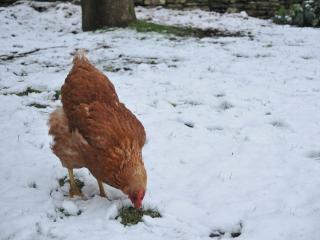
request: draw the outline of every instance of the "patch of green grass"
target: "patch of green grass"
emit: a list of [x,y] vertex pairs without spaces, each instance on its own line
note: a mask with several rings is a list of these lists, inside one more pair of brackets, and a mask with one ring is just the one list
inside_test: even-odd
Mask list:
[[144,214],[145,215],[149,216],[153,218],[158,218],[162,217],[160,213],[157,211],[153,209],[154,210],[150,209],[146,209],[148,210],[143,210]]
[[30,88],[32,87],[26,87],[28,88],[24,91],[22,92],[14,93],[18,96],[26,96],[30,94],[31,93],[41,93],[41,91],[36,89]]
[[72,216],[67,212],[66,212],[64,208],[58,208],[58,210],[57,208],[58,212],[62,213],[63,215],[67,217]]
[[32,103],[26,106],[28,106],[38,108],[43,109],[48,107],[48,105],[45,105],[37,103]]
[[138,32],[156,32],[162,34],[167,34],[174,35],[180,37],[194,37],[198,38],[211,37],[240,37],[245,35],[241,32],[230,32],[225,30],[213,29],[207,28],[209,29],[205,29],[189,27],[175,26],[159,24],[141,20],[137,20],[137,21],[130,24],[129,27],[136,30]]
[[67,176],[62,177],[64,178],[59,178],[58,181],[60,187],[63,187],[64,185],[67,181]]
[[[64,208],[60,207],[62,208],[58,208],[57,211],[64,215],[66,217],[68,217],[73,216],[71,214],[67,212]],[[77,217],[78,216],[82,214],[82,212],[80,209],[77,213]],[[64,217],[59,217],[62,218]]]
[[53,96],[53,100],[59,100],[61,93],[61,91],[59,90],[55,90],[55,94]]
[[145,215],[149,216],[153,218],[158,218],[162,217],[160,213],[157,210],[153,209],[137,209],[130,206],[131,207],[125,207],[121,208],[117,217],[116,218],[116,219],[121,218],[121,223],[126,226],[134,225],[137,224],[142,221],[142,217]]
[[122,69],[121,68],[112,66],[108,65],[110,66],[103,66],[103,70],[109,72],[118,72]]
[[173,107],[177,107],[178,104],[173,102],[168,101],[170,105],[171,104]]

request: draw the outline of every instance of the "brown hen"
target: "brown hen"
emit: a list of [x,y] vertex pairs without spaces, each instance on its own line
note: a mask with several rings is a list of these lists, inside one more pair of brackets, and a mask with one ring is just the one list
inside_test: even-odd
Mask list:
[[147,177],[142,158],[142,148],[145,143],[146,137],[144,127],[136,117],[119,100],[113,85],[107,77],[90,63],[83,52],[79,51],[76,55],[73,62],[73,67],[67,77],[61,91],[61,97],[63,108],[58,108],[50,115],[49,126],[49,134],[53,136],[52,150],[58,156],[61,161],[62,165],[68,169],[70,180],[70,196],[81,194],[75,183],[73,173],[73,168],[78,168],[85,167],[89,169],[93,176],[97,179],[101,195],[106,196],[102,183],[103,182],[121,190],[123,193],[127,194],[136,208],[140,208],[146,189]]

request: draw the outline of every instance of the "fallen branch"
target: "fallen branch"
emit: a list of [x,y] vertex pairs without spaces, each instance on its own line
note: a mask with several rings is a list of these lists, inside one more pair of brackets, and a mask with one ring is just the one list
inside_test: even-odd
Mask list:
[[41,48],[37,48],[26,52],[18,53],[12,53],[11,55],[5,54],[7,55],[0,55],[0,60],[3,61],[8,61],[18,58],[26,57],[26,56],[42,50],[45,50],[55,48],[59,48],[64,47],[66,46],[54,46],[56,47]]

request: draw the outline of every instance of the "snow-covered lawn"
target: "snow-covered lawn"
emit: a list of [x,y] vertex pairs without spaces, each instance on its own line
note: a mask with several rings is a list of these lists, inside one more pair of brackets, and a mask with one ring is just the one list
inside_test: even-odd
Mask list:
[[[150,33],[139,33],[125,29],[82,33],[81,28],[80,6],[61,3],[41,12],[25,3],[0,9],[0,220],[0,239],[28,240],[45,239],[140,239],[218,239],[215,234],[225,232],[220,239],[230,239],[232,233],[242,233],[235,239],[252,240],[320,240],[320,29],[276,26],[269,21],[248,18],[245,14],[223,15],[196,10],[185,12],[161,9],[136,8],[137,17],[163,23],[251,32],[254,37],[224,38],[180,38]],[[163,217],[154,219],[147,217],[137,225],[125,228],[115,217],[119,207],[130,203],[119,191],[106,187],[113,202],[98,196],[98,185],[86,169],[77,170],[76,174],[84,183],[84,198],[71,199],[67,196],[68,186],[60,187],[57,180],[66,176],[66,171],[50,149],[50,140],[46,123],[50,112],[61,103],[53,100],[55,92],[62,84],[71,66],[73,51],[77,48],[88,48],[90,60],[108,75],[115,85],[120,98],[138,117],[144,124],[148,138],[143,154],[148,174],[148,191],[143,204],[159,210]],[[15,95],[28,87],[42,91],[24,96]],[[10,59],[8,55],[16,56],[37,49],[34,53]],[[31,107],[31,103],[46,104],[46,108]],[[71,216],[67,216],[61,211],[67,211]]]

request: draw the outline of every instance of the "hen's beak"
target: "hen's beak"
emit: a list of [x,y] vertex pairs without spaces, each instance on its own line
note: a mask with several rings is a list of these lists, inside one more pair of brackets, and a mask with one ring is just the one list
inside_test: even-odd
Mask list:
[[135,208],[140,209],[142,206],[141,202],[140,202],[137,201],[133,203]]
[[139,209],[142,207],[142,201],[136,198],[129,197],[134,207],[134,208]]

